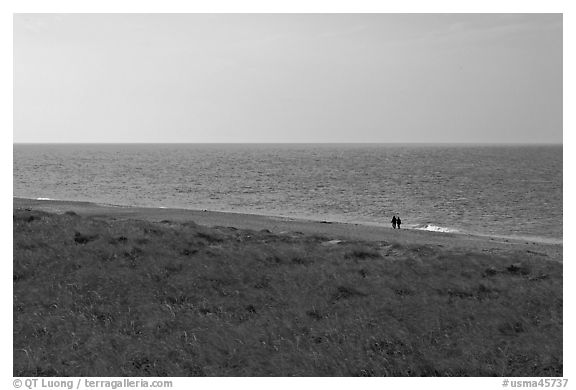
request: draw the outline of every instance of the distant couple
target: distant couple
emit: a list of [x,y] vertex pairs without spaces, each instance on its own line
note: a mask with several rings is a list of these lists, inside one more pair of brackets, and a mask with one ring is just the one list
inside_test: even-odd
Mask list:
[[393,216],[392,221],[392,226],[395,230],[396,229],[396,225],[397,226],[399,230],[401,226],[401,221],[400,217]]

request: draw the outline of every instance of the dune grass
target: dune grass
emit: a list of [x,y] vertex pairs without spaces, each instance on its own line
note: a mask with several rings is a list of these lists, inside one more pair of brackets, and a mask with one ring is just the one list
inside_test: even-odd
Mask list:
[[89,218],[69,213],[58,215],[16,208],[13,218],[14,243],[13,300],[14,322],[14,376],[562,376],[562,263],[552,262],[533,252],[477,253],[437,246],[402,245],[393,243],[330,242],[330,238],[297,234],[276,234],[227,228],[205,228],[192,223],[152,222]]

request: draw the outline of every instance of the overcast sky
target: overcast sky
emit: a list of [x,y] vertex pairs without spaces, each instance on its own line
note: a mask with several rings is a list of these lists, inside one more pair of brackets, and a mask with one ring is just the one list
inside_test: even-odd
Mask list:
[[20,14],[14,15],[14,142],[497,142],[562,142],[562,14],[202,14],[46,14],[42,15]]

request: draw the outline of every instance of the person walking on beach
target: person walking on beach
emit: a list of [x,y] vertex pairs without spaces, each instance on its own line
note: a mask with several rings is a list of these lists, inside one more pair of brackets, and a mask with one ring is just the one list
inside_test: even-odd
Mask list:
[[398,229],[400,229],[401,221],[400,217],[397,217],[396,222]]
[[397,221],[396,217],[397,216],[393,216],[391,223],[392,221],[392,226],[395,230]]

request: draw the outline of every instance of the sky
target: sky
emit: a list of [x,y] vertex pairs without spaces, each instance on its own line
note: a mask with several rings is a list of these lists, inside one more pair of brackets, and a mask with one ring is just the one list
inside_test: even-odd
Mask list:
[[14,142],[252,142],[367,142],[562,143],[562,14],[14,14]]

